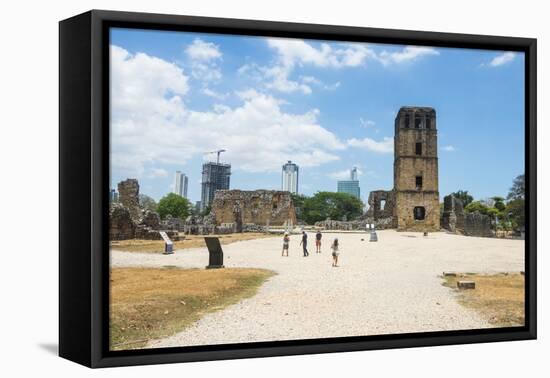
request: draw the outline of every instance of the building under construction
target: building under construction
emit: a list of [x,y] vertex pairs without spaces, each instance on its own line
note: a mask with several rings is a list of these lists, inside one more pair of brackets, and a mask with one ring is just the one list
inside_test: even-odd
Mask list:
[[203,211],[212,203],[214,196],[216,190],[226,190],[230,188],[231,165],[230,164],[214,162],[203,163],[202,173],[201,194],[200,210]]

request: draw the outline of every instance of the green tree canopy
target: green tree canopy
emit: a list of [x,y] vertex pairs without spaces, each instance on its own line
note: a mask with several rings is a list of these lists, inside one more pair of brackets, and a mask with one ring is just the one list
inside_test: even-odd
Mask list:
[[307,197],[305,195],[292,193],[291,196],[296,213],[297,219],[299,220],[303,220],[302,215],[304,203]]
[[488,215],[488,213],[489,207],[479,201],[474,201],[470,203],[463,209],[468,213],[479,212],[482,214]]
[[347,193],[325,192],[317,192],[314,196],[304,198],[301,210],[301,216],[304,221],[309,224],[324,220],[328,218],[336,220],[340,220],[345,217],[348,220],[352,220],[363,214],[363,202],[359,199]]
[[517,229],[525,227],[525,199],[515,199],[507,203],[506,210],[507,214],[513,228]]
[[167,215],[171,215],[173,217],[184,219],[190,214],[190,209],[191,205],[189,201],[185,198],[174,193],[170,193],[161,199],[158,204],[157,211],[161,219],[165,219]]
[[140,194],[139,197],[139,203],[142,208],[146,210],[153,211],[157,211],[157,207],[158,205],[154,199],[144,194]]
[[523,174],[518,176],[513,180],[513,182],[512,187],[511,187],[507,196],[507,200],[514,200],[519,199],[524,200],[525,198],[525,175]]
[[497,209],[500,212],[504,211],[506,207],[505,200],[503,197],[498,196],[491,197],[491,198],[494,202],[494,203],[493,207]]
[[470,194],[469,195],[467,189],[466,191],[462,190],[459,190],[450,194],[453,196],[461,200],[463,204],[464,208],[465,207],[472,202],[474,198]]

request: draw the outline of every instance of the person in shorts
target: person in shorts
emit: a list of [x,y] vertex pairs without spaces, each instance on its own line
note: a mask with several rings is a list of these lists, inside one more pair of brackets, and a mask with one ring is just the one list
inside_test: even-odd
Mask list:
[[316,235],[316,253],[321,253],[321,243],[322,235],[321,231],[318,231]]
[[337,237],[336,239],[335,237],[334,241],[331,246],[332,252],[333,261],[332,263],[332,267],[337,267],[338,265],[339,249],[339,245]]
[[[288,232],[285,232],[284,234],[283,243],[282,256],[287,256],[288,258],[289,242],[290,240]],[[286,255],[285,253],[286,251]]]

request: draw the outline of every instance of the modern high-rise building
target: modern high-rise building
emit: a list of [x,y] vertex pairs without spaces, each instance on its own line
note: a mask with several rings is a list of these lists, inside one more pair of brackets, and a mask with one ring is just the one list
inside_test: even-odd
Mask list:
[[342,180],[337,182],[337,191],[340,193],[346,193],[354,196],[360,199],[360,188],[358,178],[358,171],[356,167],[353,167],[350,171],[350,180]]
[[350,172],[350,177],[351,181],[358,181],[358,172],[357,167],[353,167]]
[[346,193],[355,196],[356,198],[360,198],[360,192],[359,181],[347,180],[337,181],[337,191],[340,193]]
[[298,193],[299,173],[299,168],[297,164],[293,163],[289,160],[287,163],[282,166],[282,191],[288,191],[291,193],[296,194]]
[[200,210],[203,211],[210,205],[213,200],[216,189],[217,190],[230,189],[231,164],[209,162],[203,164],[202,174]]
[[118,202],[118,193],[115,189],[111,189],[110,192],[110,202],[114,203],[117,202]]
[[173,193],[177,194],[183,197],[187,198],[188,182],[188,178],[185,174],[180,171],[176,171],[175,176],[174,186],[173,189]]

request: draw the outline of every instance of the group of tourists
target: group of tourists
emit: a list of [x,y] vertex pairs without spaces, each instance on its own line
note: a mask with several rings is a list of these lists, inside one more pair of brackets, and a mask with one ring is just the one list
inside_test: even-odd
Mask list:
[[[332,267],[338,267],[339,245],[338,238],[335,238],[333,242],[330,247],[332,251]],[[303,250],[303,256],[305,257],[309,256],[309,252],[307,248],[308,236],[306,232],[302,230],[302,236],[300,244]],[[283,243],[282,256],[288,256],[289,250],[290,237],[288,232],[284,232]],[[321,231],[317,231],[315,238],[316,253],[321,254],[321,245],[322,235]]]

